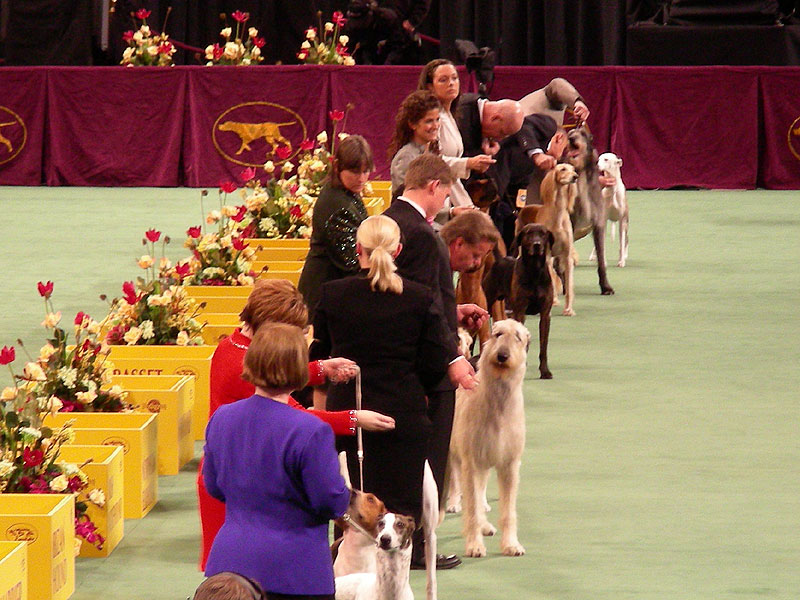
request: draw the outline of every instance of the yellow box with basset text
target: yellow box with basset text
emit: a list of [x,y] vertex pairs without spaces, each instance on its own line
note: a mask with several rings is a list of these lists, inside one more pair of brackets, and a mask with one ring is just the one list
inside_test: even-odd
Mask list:
[[26,542],[0,541],[0,600],[27,600],[28,596],[27,591],[28,587],[27,546]]
[[75,501],[72,494],[0,494],[0,541],[27,542],[27,583],[28,597],[37,600],[67,600],[75,590],[75,538],[74,529]]
[[79,556],[84,557],[108,557],[124,536],[124,487],[123,448],[118,446],[104,445],[65,445],[60,449],[59,462],[77,464],[90,480],[86,493],[96,489],[101,490],[106,500],[102,507],[87,501],[87,513],[105,540],[102,550],[82,539]]
[[209,378],[211,358],[216,347],[211,345],[191,346],[143,345],[145,346],[113,346],[109,358],[114,367],[112,375],[193,375],[195,379],[195,393],[192,423],[192,435],[195,440],[203,439],[209,412]]
[[158,414],[158,475],[176,475],[182,467],[194,457],[194,441],[191,431],[195,392],[195,381],[193,376],[186,375],[136,376],[113,375],[111,383],[119,385],[128,392],[127,401],[135,406],[137,411]]
[[198,320],[205,323],[202,331],[202,335],[205,343],[211,345],[216,345],[221,338],[231,335],[236,328],[240,326],[240,320],[238,314],[224,313],[203,313],[198,316]]
[[52,427],[60,426],[70,419],[74,419],[75,445],[106,445],[121,446],[123,450],[124,495],[123,512],[124,518],[143,518],[157,502],[158,496],[157,450],[158,443],[157,420],[158,415],[133,412],[129,413],[58,413],[46,417],[45,424]]

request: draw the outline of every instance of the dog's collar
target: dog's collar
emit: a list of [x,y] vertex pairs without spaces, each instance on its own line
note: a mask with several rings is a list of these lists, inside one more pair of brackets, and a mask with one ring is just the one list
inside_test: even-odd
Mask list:
[[351,527],[361,534],[368,538],[371,542],[377,546],[379,546],[378,540],[369,533],[369,532],[353,519],[349,513],[344,513],[342,520],[344,521]]

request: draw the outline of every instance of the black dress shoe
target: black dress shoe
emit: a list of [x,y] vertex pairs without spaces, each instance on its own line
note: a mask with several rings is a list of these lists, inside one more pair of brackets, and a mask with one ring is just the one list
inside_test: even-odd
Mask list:
[[[462,562],[459,557],[453,554],[445,556],[441,554],[436,554],[436,570],[442,570],[451,569],[459,566]],[[424,570],[426,567],[424,557],[417,559],[412,558],[411,565],[411,570]]]

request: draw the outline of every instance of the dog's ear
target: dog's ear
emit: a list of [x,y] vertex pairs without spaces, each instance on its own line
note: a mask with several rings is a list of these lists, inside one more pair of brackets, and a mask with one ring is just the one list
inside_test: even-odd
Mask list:
[[514,239],[513,250],[513,254],[517,256],[518,259],[521,255],[522,251],[522,240],[523,232],[521,229],[517,234]]
[[622,158],[618,157],[617,159],[617,163],[619,167],[621,167],[623,163],[623,162]]

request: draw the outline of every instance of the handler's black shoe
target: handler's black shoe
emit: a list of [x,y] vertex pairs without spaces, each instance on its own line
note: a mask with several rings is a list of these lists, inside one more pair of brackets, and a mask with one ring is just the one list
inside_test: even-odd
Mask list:
[[[463,563],[460,558],[454,554],[448,555],[436,554],[436,569],[441,570],[452,569]],[[426,568],[424,556],[420,559],[416,559],[412,557],[411,566],[411,570],[423,570]]]

